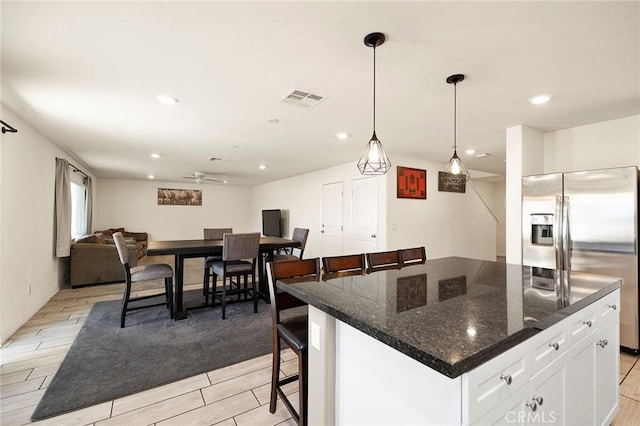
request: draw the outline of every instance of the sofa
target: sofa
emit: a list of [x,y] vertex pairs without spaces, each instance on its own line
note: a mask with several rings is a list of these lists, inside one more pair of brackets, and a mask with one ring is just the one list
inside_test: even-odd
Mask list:
[[[114,242],[112,238],[103,236],[99,234],[92,234],[73,239],[70,254],[70,286],[75,287],[101,283],[120,282],[125,280],[125,275],[124,268],[121,262]],[[126,239],[129,256],[129,263],[132,267],[137,265],[138,255],[138,247],[134,239]]]
[[106,238],[111,238],[112,235],[117,232],[121,232],[126,239],[133,239],[137,248],[137,258],[139,259],[147,254],[146,253],[148,242],[148,232],[134,232],[126,231],[125,228],[111,228],[106,230],[100,231],[94,231],[94,234],[102,235]]

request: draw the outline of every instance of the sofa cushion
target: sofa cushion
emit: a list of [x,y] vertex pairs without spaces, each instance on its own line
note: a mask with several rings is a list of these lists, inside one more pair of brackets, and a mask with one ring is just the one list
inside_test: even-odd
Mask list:
[[105,239],[101,236],[103,235],[93,234],[89,234],[75,239],[76,244],[77,243],[90,243],[105,244]]

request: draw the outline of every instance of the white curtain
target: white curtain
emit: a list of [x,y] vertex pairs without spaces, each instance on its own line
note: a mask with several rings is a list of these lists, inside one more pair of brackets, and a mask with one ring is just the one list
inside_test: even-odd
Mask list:
[[92,179],[89,175],[85,178],[86,198],[86,232],[90,234],[92,231],[92,207],[93,203],[92,186]]
[[55,207],[56,227],[55,231],[56,237],[56,257],[66,257],[70,255],[71,237],[71,200],[70,175],[69,162],[65,159],[56,158],[56,165],[55,188]]

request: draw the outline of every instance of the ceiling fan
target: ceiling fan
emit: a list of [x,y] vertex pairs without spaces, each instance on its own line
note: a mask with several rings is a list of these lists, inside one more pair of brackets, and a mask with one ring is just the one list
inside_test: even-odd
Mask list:
[[227,184],[227,179],[220,175],[213,175],[205,173],[206,172],[194,171],[191,176],[183,176],[182,179],[191,179],[198,184],[206,182],[206,181]]

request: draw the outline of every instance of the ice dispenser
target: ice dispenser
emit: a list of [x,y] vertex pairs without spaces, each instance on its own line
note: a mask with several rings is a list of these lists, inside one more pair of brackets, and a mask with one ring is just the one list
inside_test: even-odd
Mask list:
[[553,245],[553,224],[554,214],[531,214],[531,243],[535,245]]

